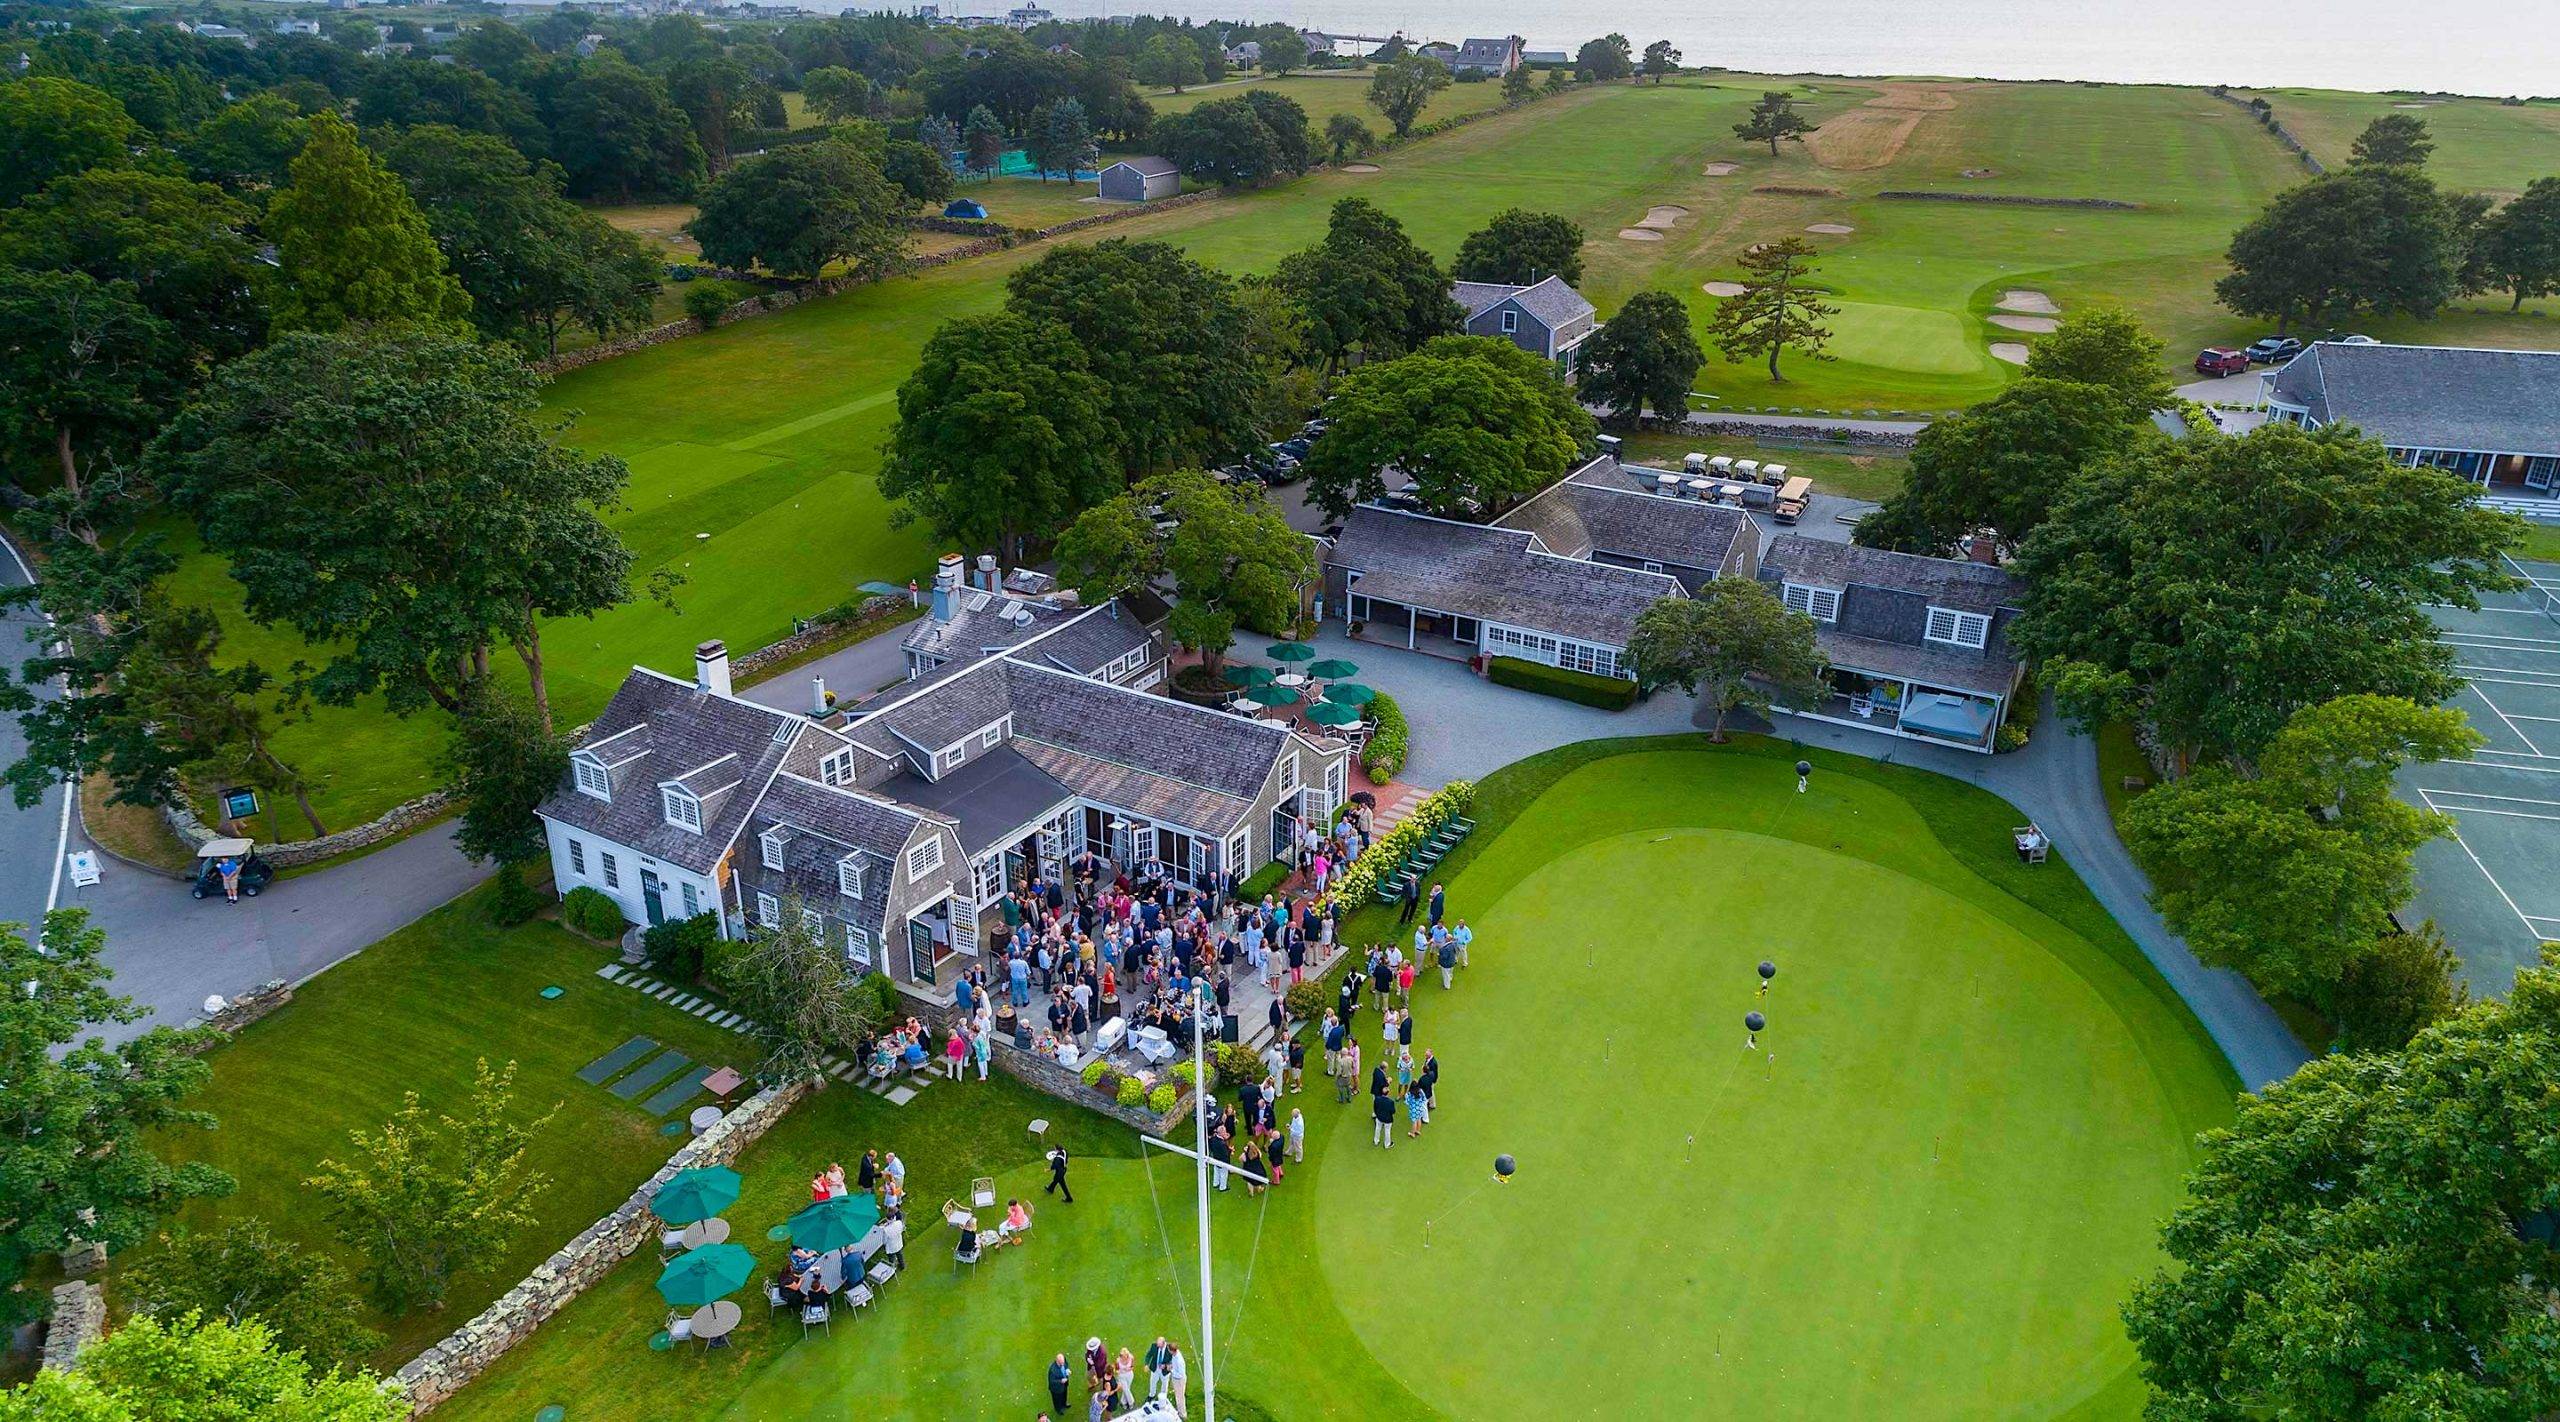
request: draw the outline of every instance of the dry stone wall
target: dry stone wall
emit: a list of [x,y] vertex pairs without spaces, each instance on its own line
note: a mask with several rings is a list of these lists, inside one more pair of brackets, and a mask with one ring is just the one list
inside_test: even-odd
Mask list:
[[52,1289],[52,1310],[46,1329],[41,1358],[42,1369],[64,1371],[74,1366],[79,1353],[103,1333],[107,1310],[103,1291],[97,1284],[76,1279]]

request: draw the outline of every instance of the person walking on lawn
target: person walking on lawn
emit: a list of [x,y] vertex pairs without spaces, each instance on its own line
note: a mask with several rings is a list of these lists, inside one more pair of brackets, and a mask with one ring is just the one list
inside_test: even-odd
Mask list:
[[1338,1104],[1348,1104],[1352,1101],[1361,1062],[1361,1049],[1356,1039],[1347,1039],[1339,1056],[1339,1070],[1336,1077]]
[[1062,1418],[1068,1415],[1070,1386],[1072,1374],[1064,1352],[1056,1354],[1048,1371],[1047,1379],[1054,1412]]
[[1067,1181],[1070,1157],[1065,1147],[1061,1146],[1050,1149],[1046,1157],[1050,1168],[1050,1178],[1043,1192],[1061,1194],[1064,1203],[1073,1203],[1073,1197]]
[[1167,1339],[1160,1335],[1148,1349],[1143,1360],[1148,1380],[1147,1399],[1153,1401],[1163,1398],[1168,1381],[1167,1372],[1171,1350]]
[[1178,1417],[1187,1418],[1187,1386],[1188,1372],[1186,1363],[1179,1345],[1170,1345],[1170,1360],[1167,1366],[1167,1391]]
[[1444,991],[1452,988],[1454,970],[1458,963],[1459,953],[1458,940],[1454,933],[1440,940],[1437,949],[1437,960]]
[[1443,921],[1445,910],[1445,884],[1435,883],[1432,888],[1429,901],[1429,922],[1436,927]]
[[1426,1125],[1430,1121],[1432,1109],[1436,1104],[1436,1086],[1440,1075],[1435,1053],[1425,1050],[1422,1065],[1416,1077],[1416,1084],[1422,1095],[1422,1120]]
[[1391,1150],[1393,1135],[1392,1127],[1396,1113],[1395,1103],[1387,1093],[1382,1069],[1380,1074],[1373,1083],[1374,1087],[1371,1100],[1373,1120],[1373,1144]]

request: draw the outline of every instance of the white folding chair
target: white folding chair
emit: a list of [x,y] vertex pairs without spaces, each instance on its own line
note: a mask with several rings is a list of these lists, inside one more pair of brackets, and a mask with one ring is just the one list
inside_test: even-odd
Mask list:
[[769,1282],[765,1289],[770,1312],[785,1307],[788,1302],[779,1285]]
[[993,1177],[977,1177],[972,1181],[971,1196],[973,1208],[991,1208],[996,1202],[995,1181]]
[[858,1310],[871,1305],[875,1299],[875,1295],[867,1285],[857,1283],[837,1296],[841,1298],[849,1310]]

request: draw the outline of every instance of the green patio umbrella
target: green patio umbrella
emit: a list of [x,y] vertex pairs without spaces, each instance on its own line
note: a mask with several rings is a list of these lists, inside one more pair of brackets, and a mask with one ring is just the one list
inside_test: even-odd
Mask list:
[[1283,662],[1312,661],[1316,656],[1316,649],[1308,644],[1294,641],[1274,643],[1268,650],[1267,655],[1273,660]]
[[742,1180],[735,1171],[723,1166],[683,1170],[667,1180],[651,1199],[651,1210],[667,1223],[680,1225],[691,1224],[718,1214],[739,1199]]
[[1257,689],[1252,694],[1252,699],[1266,707],[1297,704],[1302,698],[1301,688],[1273,685]]
[[676,1307],[702,1307],[743,1286],[757,1272],[755,1257],[742,1246],[726,1242],[704,1246],[681,1255],[666,1264],[656,1285],[667,1303]]
[[1347,679],[1358,674],[1359,669],[1357,665],[1349,661],[1337,658],[1329,658],[1313,662],[1306,667],[1305,674],[1313,678],[1330,681]]
[[879,1211],[875,1198],[867,1192],[848,1196],[841,1196],[812,1204],[790,1218],[790,1236],[794,1243],[823,1253],[845,1248],[864,1237],[878,1221]]
[[1306,714],[1309,720],[1322,725],[1335,726],[1349,725],[1362,719],[1362,714],[1358,708],[1352,705],[1330,701],[1313,705]]
[[1227,684],[1239,687],[1256,687],[1269,684],[1276,674],[1266,667],[1244,664],[1236,664],[1225,667],[1221,675]]
[[1323,697],[1326,701],[1354,707],[1365,705],[1374,700],[1377,694],[1373,688],[1356,682],[1338,682],[1328,686]]

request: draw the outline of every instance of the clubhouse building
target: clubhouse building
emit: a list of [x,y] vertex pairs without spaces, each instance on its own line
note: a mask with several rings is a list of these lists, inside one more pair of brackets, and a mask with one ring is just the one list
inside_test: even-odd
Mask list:
[[2269,417],[2309,428],[2346,423],[2379,440],[2403,463],[2444,468],[2482,485],[2484,503],[2539,519],[2560,519],[2554,484],[2560,482],[2560,351],[2502,350],[2321,341],[2264,379]]

